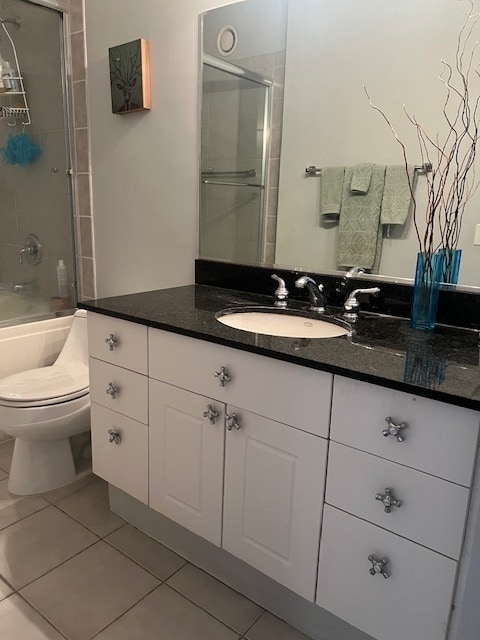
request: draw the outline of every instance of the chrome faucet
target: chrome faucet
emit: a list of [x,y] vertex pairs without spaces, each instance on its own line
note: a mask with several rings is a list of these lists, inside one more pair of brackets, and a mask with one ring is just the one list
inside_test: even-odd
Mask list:
[[274,293],[275,300],[274,304],[275,306],[284,308],[287,307],[288,293],[289,293],[286,287],[284,280],[275,274],[272,274],[270,277],[278,282],[278,286]]
[[361,288],[353,290],[348,296],[344,304],[344,312],[343,316],[347,319],[351,321],[355,321],[358,317],[360,308],[360,305],[356,297],[359,294],[377,294],[381,291],[377,286],[372,288],[367,288],[363,289]]
[[313,279],[307,276],[302,276],[295,281],[295,286],[298,288],[306,288],[309,296],[310,304],[310,310],[320,313],[325,313],[326,299],[323,290],[323,284],[318,285]]

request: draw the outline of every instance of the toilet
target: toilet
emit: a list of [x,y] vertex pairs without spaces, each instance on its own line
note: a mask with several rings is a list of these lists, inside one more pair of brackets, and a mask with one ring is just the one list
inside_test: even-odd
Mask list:
[[77,476],[69,438],[74,435],[90,430],[90,404],[87,341],[87,311],[76,310],[69,333],[61,352],[53,365],[18,373],[0,380],[0,429],[15,439],[8,489],[11,493],[19,495],[31,495],[54,490],[76,481]]

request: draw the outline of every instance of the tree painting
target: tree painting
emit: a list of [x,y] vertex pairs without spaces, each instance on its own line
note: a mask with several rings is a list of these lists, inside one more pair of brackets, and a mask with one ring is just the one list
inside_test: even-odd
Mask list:
[[149,75],[148,42],[142,38],[134,41],[113,47],[109,49],[109,58],[112,110],[113,114],[124,114],[142,110],[150,109],[150,90]]

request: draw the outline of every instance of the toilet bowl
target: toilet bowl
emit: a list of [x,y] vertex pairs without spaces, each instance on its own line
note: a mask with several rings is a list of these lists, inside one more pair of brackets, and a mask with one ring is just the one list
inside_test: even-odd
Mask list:
[[31,495],[51,491],[71,483],[77,478],[69,437],[90,430],[90,409],[86,310],[77,310],[74,315],[70,331],[62,350],[54,364],[50,366],[18,373],[0,380],[0,428],[7,434],[15,438],[14,448],[8,486],[9,492],[19,495]]

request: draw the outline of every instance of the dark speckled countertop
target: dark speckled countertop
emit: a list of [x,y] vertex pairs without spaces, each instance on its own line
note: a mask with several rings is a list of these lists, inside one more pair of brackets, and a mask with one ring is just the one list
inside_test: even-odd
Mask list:
[[[180,287],[106,298],[80,303],[80,307],[106,315],[189,336],[309,367],[322,370],[474,409],[480,409],[479,332],[439,325],[432,334],[411,330],[406,319],[362,314],[355,326],[353,336],[324,339],[299,339],[275,337],[251,333],[227,327],[215,319],[215,313],[225,308],[255,304],[272,306],[272,297],[202,285],[191,285]],[[306,306],[293,301],[291,305],[299,309]]]

